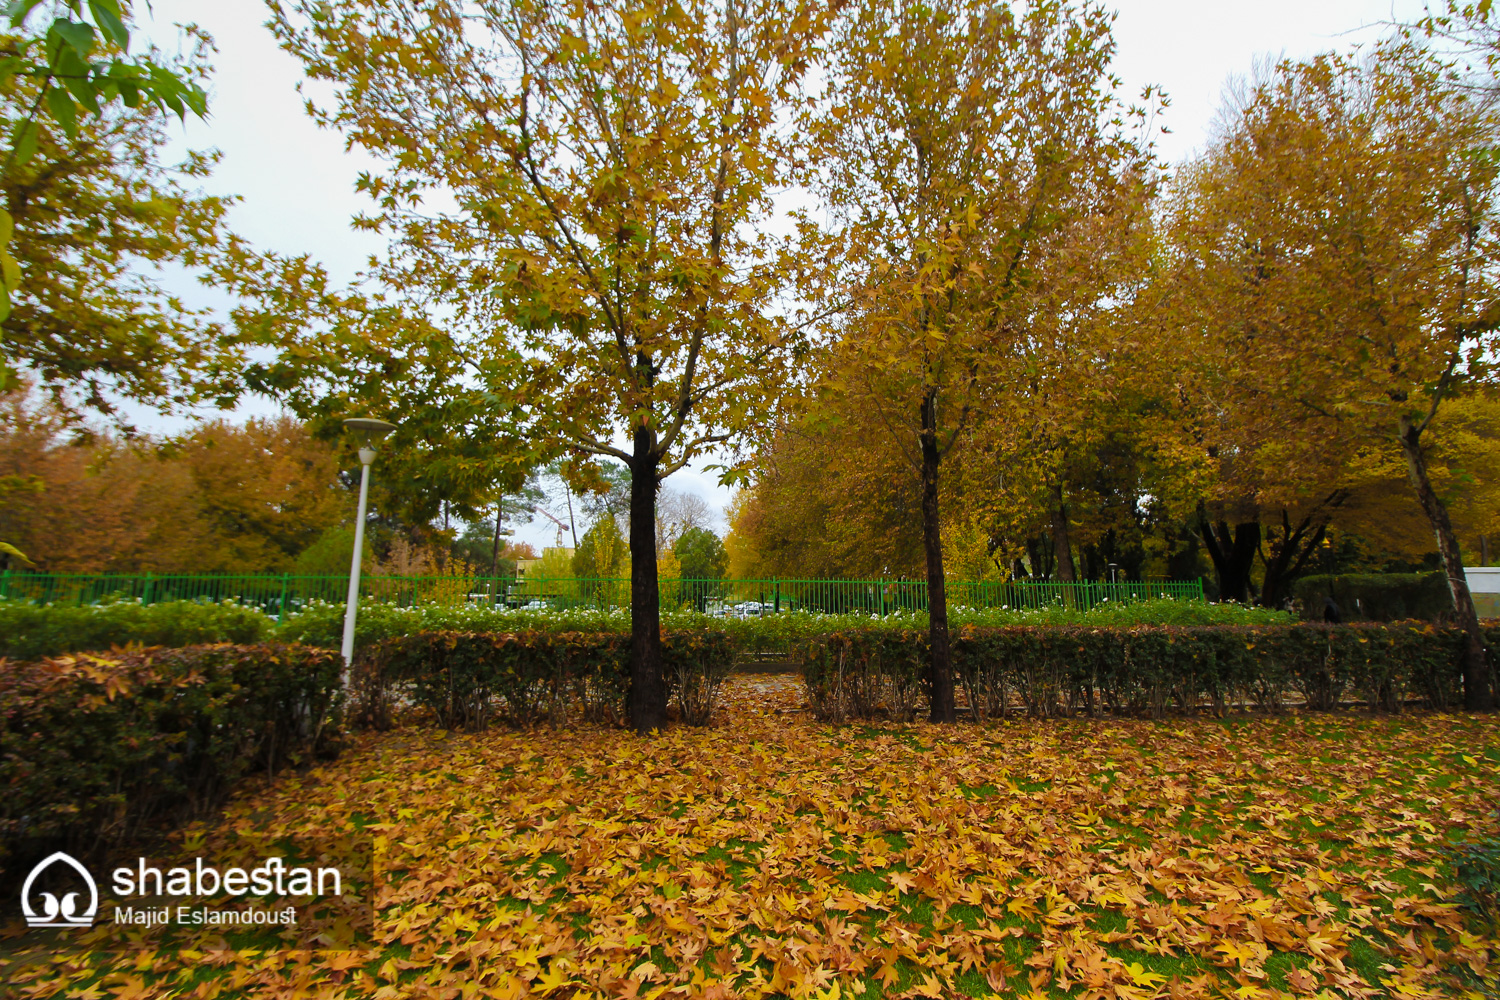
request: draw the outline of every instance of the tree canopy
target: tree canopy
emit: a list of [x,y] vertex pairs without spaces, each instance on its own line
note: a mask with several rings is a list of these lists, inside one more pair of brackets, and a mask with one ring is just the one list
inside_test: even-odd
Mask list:
[[510,413],[538,461],[565,449],[618,459],[632,471],[632,723],[643,732],[664,723],[654,524],[658,482],[739,428],[766,419],[774,403],[777,367],[788,357],[794,334],[774,298],[785,283],[788,248],[759,223],[770,215],[776,186],[792,159],[776,117],[793,97],[831,12],[805,0],[746,0],[666,6],[623,2],[469,6],[454,0],[310,1],[273,4],[275,31],[313,77],[336,84],[335,102],[320,115],[386,164],[360,181],[377,208],[364,224],[395,237],[380,276],[460,331],[452,346],[492,408]]

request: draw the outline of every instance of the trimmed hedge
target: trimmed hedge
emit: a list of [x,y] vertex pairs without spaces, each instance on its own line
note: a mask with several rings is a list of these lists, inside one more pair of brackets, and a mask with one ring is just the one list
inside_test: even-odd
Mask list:
[[1307,576],[1296,581],[1292,588],[1293,596],[1301,602],[1302,616],[1305,620],[1322,621],[1325,599],[1332,595],[1344,621],[1368,620],[1386,622],[1413,619],[1428,621],[1444,621],[1452,618],[1452,601],[1444,572],[1404,574],[1356,574]]
[[[356,659],[353,673],[354,719],[381,729],[391,726],[395,707],[409,704],[431,712],[438,725],[451,729],[481,729],[498,720],[517,726],[565,722],[570,715],[592,721],[620,724],[626,719],[625,701],[629,686],[630,636],[616,633],[555,633],[532,630],[505,633],[442,631],[395,637],[373,644]],[[683,720],[696,726],[708,723],[719,686],[732,667],[738,650],[729,636],[715,632],[664,633],[663,681]]]
[[[425,632],[468,632],[631,633],[630,609],[506,609],[473,604],[402,607],[376,602],[362,602],[356,619],[355,646],[360,650],[386,639]],[[1269,624],[1296,620],[1289,613],[1229,603],[1220,604],[1165,599],[1129,603],[1105,603],[1088,612],[1058,604],[1036,609],[951,607],[950,622],[953,626],[1060,625],[1123,627],[1141,624],[1207,625],[1230,624]],[[785,652],[792,642],[850,628],[879,628],[899,630],[926,627],[926,613],[895,613],[882,617],[865,614],[829,615],[801,611],[738,619],[716,617],[694,611],[662,611],[661,626],[664,632],[683,633],[698,631],[723,632],[746,654]],[[318,601],[288,615],[275,631],[280,640],[340,648],[345,605]]]
[[0,660],[0,833],[0,863],[15,871],[14,863],[60,848],[86,856],[128,841],[149,825],[203,816],[220,805],[236,780],[255,770],[271,771],[327,752],[337,731],[341,701],[341,661],[337,652],[292,645],[247,646],[223,644],[170,649],[142,649],[107,655],[71,655],[28,663]]
[[255,644],[271,638],[275,621],[257,609],[230,602],[214,603],[175,601],[144,605],[136,601],[109,602],[95,605],[38,605],[17,601],[0,601],[0,657],[29,660],[79,651],[99,651],[129,644],[177,647],[213,643]]
[[[975,718],[1001,717],[1014,705],[1034,717],[1103,712],[1159,717],[1169,712],[1224,711],[1233,705],[1280,711],[1294,692],[1311,709],[1331,709],[1351,695],[1376,708],[1395,711],[1411,698],[1438,709],[1462,704],[1462,631],[1428,623],[1408,622],[1389,625],[1141,626],[1125,629],[1054,627],[960,628],[951,639],[956,685],[962,685]],[[793,650],[802,667],[812,709],[821,718],[912,718],[927,698],[928,640],[923,631],[851,630],[803,641]],[[1500,642],[1500,627],[1493,627],[1489,642]]]

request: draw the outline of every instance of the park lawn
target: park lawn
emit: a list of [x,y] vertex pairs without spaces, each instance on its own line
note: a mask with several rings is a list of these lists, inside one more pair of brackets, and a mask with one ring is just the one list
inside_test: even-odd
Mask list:
[[801,693],[793,677],[734,677],[717,726],[673,729],[654,741],[603,728],[452,734],[415,728],[359,736],[339,760],[237,797],[207,842],[249,829],[269,837],[326,837],[336,830],[374,838],[376,923],[364,950],[229,948],[213,931],[52,957],[11,953],[0,966],[18,996],[559,997],[875,997],[1018,996],[1480,996],[1500,963],[1500,945],[1461,912],[1443,842],[1496,833],[1500,785],[1500,718],[1416,713],[1394,718],[1344,714],[1216,719],[1011,721],[986,725],[821,725],[801,711]]

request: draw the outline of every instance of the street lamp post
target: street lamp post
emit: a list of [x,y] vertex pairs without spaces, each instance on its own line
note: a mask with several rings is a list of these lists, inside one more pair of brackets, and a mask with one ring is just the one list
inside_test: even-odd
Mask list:
[[346,670],[352,661],[361,569],[363,540],[367,509],[370,468],[376,454],[374,445],[388,434],[395,430],[397,425],[374,418],[351,418],[343,421],[345,428],[360,435],[361,445],[358,452],[362,467],[355,534],[342,643],[342,654]]

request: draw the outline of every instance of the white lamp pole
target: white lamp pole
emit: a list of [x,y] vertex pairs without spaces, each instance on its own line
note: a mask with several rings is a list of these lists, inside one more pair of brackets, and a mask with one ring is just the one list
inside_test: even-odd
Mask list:
[[345,427],[363,435],[363,442],[358,453],[362,466],[357,516],[341,652],[346,668],[352,661],[361,572],[362,555],[371,465],[376,455],[374,443],[396,429],[396,425],[374,418],[351,418],[344,421]]

